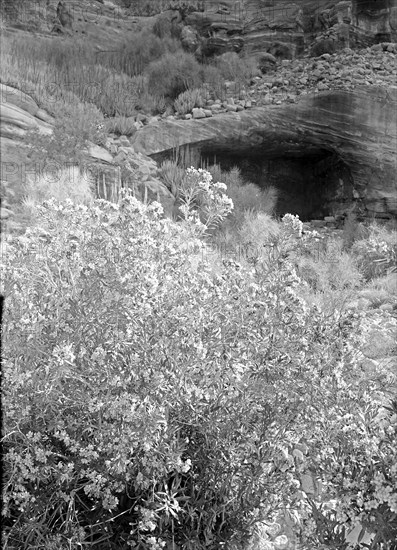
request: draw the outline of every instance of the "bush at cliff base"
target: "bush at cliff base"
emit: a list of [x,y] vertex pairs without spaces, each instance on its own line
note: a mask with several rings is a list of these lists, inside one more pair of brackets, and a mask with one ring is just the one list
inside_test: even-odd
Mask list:
[[258,257],[249,268],[227,259],[215,270],[212,251],[199,240],[187,236],[186,227],[161,218],[160,205],[145,206],[127,195],[119,206],[99,200],[91,207],[49,201],[38,207],[40,225],[6,243],[2,276],[6,298],[3,358],[3,548],[69,548],[202,549],[236,548],[248,538],[258,520],[274,518],[281,508],[299,511],[297,525],[312,546],[323,541],[348,548],[347,538],[359,526],[358,546],[362,526],[366,535],[391,541],[396,534],[396,414],[382,408],[384,396],[357,368],[358,319],[347,315],[326,316],[316,308],[309,308],[298,296],[300,283],[279,242],[271,259]]

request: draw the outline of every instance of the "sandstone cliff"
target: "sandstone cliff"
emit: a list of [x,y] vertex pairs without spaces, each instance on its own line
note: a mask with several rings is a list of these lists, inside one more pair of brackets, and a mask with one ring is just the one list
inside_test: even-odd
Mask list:
[[185,23],[198,31],[204,42],[201,46],[203,54],[218,54],[226,51],[269,52],[281,58],[294,58],[303,54],[305,50],[321,53],[331,53],[346,46],[361,47],[384,41],[395,41],[397,37],[397,0],[355,0],[349,1],[321,0],[302,0],[298,2],[286,0],[225,0],[221,2],[213,0],[206,0],[203,11],[190,13],[187,17]]
[[299,195],[303,196],[308,190],[303,182],[292,192],[288,182],[294,179],[297,168],[305,166],[306,174],[313,180],[311,192],[322,196],[327,208],[337,213],[357,202],[364,215],[375,214],[379,216],[397,215],[396,180],[396,152],[397,146],[396,125],[397,88],[386,89],[374,86],[363,86],[351,91],[341,90],[307,94],[294,104],[271,105],[241,112],[232,112],[198,120],[170,120],[151,124],[138,131],[134,136],[133,149],[160,158],[178,146],[182,147],[188,145],[199,150],[203,156],[216,155],[218,160],[241,162],[247,159],[265,169],[270,161],[288,166],[282,172],[285,192],[292,193],[291,202],[300,203]]

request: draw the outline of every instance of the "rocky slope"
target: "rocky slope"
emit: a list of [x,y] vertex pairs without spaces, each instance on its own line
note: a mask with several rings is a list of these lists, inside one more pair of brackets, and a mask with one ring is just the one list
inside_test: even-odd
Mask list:
[[[230,49],[270,54],[271,62],[262,76],[256,76],[248,86],[228,81],[223,99],[209,98],[204,108],[182,116],[146,117],[139,114],[135,136],[109,136],[106,148],[90,147],[90,153],[97,171],[95,177],[102,182],[98,189],[99,195],[109,198],[121,169],[130,174],[134,187],[141,180],[143,192],[155,197],[159,193],[170,206],[172,198],[159,181],[156,165],[146,155],[160,160],[179,145],[195,148],[208,158],[214,155],[227,166],[237,161],[248,176],[259,185],[275,184],[280,190],[280,211],[294,211],[309,219],[321,215],[333,215],[355,207],[364,215],[386,217],[396,215],[395,181],[396,165],[396,102],[397,84],[396,45],[393,41],[396,18],[396,0],[308,1],[299,2],[246,0],[217,2],[206,0],[201,11],[171,9],[159,17],[175,18],[183,28],[182,42],[192,51],[208,48],[215,54]],[[56,0],[26,4],[25,26],[36,24],[40,33],[85,34],[88,40],[103,46],[103,41],[113,43],[133,29],[138,19],[109,1],[70,2],[67,7],[72,17],[63,26],[57,15]],[[51,131],[52,120],[29,97],[3,88],[1,138],[4,176],[8,179],[23,179],[22,171],[29,167],[20,139],[27,129],[37,127],[44,132]],[[345,47],[374,43],[371,47],[352,49]],[[307,56],[325,49],[330,51],[316,57]]]
[[[23,138],[29,130],[38,129],[40,133],[48,135],[52,133],[54,120],[44,110],[40,109],[35,101],[28,95],[12,87],[0,84],[0,94],[2,100],[0,106],[0,136],[2,181],[7,183],[9,188],[14,187],[20,191],[28,178],[37,178],[48,171],[54,173],[54,163],[47,164],[45,158],[39,167],[30,160],[28,148],[23,142]],[[135,152],[127,138],[108,140],[107,148],[90,143],[87,149],[87,162],[89,166],[90,178],[96,187],[96,192],[99,197],[115,201],[118,190],[118,182],[121,175],[129,180],[136,195],[141,199],[153,199],[160,198],[167,209],[172,209],[173,201],[171,194],[158,178],[158,169],[154,160],[142,153]],[[1,220],[8,219],[12,214],[12,205],[8,205],[1,213]],[[62,165],[55,168],[63,169]]]
[[[356,206],[362,215],[388,217],[397,215],[396,185],[397,113],[396,58],[393,47],[379,45],[369,49],[332,55],[326,54],[318,58],[282,62],[277,71],[254,81],[250,89],[244,91],[245,99],[226,98],[224,102],[210,102],[202,113],[193,112],[198,119],[178,120],[173,117],[152,122],[137,132],[132,138],[135,149],[160,158],[177,146],[189,146],[198,150],[205,156],[215,153],[219,161],[259,165],[256,183],[275,183],[284,193],[284,211],[294,210],[306,217],[314,216],[321,206],[325,214],[337,214]],[[318,204],[310,205],[307,200],[314,192],[319,198]]]

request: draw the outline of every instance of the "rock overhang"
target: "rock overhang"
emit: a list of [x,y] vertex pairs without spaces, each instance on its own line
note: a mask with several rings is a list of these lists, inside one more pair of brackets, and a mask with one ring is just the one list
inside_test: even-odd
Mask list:
[[237,113],[227,113],[200,120],[168,120],[149,125],[138,131],[134,137],[134,148],[152,156],[157,160],[170,156],[176,148],[189,147],[204,156],[221,156],[234,155],[237,160],[242,158],[285,159],[303,159],[303,164],[315,164],[326,158],[335,158],[335,165],[348,167],[351,200],[358,198],[362,208],[367,214],[385,217],[397,215],[397,205],[394,199],[396,189],[397,115],[397,88],[389,87],[363,86],[350,90],[336,90],[302,95],[298,102],[293,104],[271,105]]

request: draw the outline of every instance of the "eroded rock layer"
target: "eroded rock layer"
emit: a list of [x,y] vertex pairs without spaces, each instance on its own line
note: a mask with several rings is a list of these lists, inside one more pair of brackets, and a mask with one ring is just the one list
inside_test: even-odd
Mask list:
[[313,50],[313,54],[332,53],[345,47],[364,47],[380,42],[397,41],[397,0],[321,0],[301,0],[297,2],[286,0],[225,0],[221,2],[213,0],[205,0],[202,10],[188,14],[184,23],[198,32],[205,42],[201,46],[203,55],[221,54],[227,51],[267,51],[283,59],[299,57],[306,49]]
[[[397,215],[396,182],[396,137],[397,87],[360,86],[351,91],[345,90],[326,91],[301,96],[297,103],[287,103],[238,112],[231,112],[200,120],[168,120],[150,124],[137,132],[134,137],[133,148],[159,159],[172,152],[175,148],[187,146],[199,150],[203,156],[215,155],[219,158],[233,157],[237,163],[247,159],[261,165],[263,173],[268,175],[267,183],[271,182],[271,170],[269,163],[279,161],[292,168],[283,174],[284,181],[288,182],[305,164],[311,187],[300,188],[296,196],[305,193],[323,195],[326,210],[338,213],[355,204],[364,215],[374,215],[385,217]],[[291,188],[290,182],[285,188],[290,194]]]

